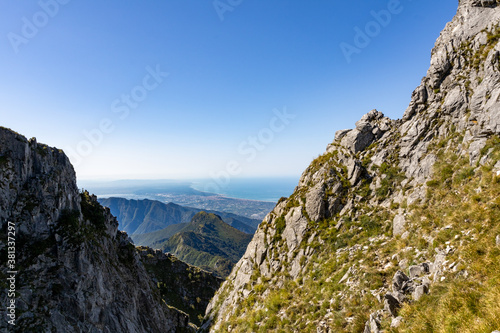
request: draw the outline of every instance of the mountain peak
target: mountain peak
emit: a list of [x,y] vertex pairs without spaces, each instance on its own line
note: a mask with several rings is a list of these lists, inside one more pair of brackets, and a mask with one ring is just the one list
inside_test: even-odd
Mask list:
[[[432,51],[430,69],[412,95],[410,103],[401,120],[390,120],[376,110],[370,111],[357,122],[354,129],[338,131],[325,153],[314,160],[304,172],[294,193],[287,200],[281,200],[260,225],[243,256],[209,305],[204,328],[215,332],[260,330],[264,327],[270,331],[319,331],[377,332],[399,326],[402,332],[429,331],[465,331],[471,327],[487,332],[500,327],[496,308],[486,304],[500,295],[486,286],[500,279],[499,273],[487,264],[500,259],[495,236],[500,234],[498,207],[500,166],[500,8],[497,1],[462,1],[454,18],[442,31]],[[452,308],[444,304],[464,304],[478,294],[469,307]],[[455,311],[460,312],[463,323],[457,324]],[[480,313],[471,309],[478,306],[486,311]],[[473,251],[482,248],[484,256]]]
[[200,211],[194,216],[192,220],[197,222],[200,223],[205,221],[206,222],[212,222],[216,223],[216,221],[218,221],[223,222],[221,217],[218,215],[213,213],[209,213],[204,211]]
[[[19,270],[15,285],[17,298],[13,299],[19,316],[14,319],[16,332],[48,331],[67,332],[101,332],[102,328],[116,332],[175,332],[181,330],[190,331],[189,317],[184,313],[165,304],[160,296],[155,283],[146,270],[135,248],[126,233],[118,231],[116,218],[97,202],[97,198],[86,192],[79,193],[74,170],[67,157],[62,151],[27,139],[21,135],[5,128],[0,128],[0,222],[1,230],[10,230],[10,239],[15,238],[15,266],[11,271]],[[4,265],[0,269],[1,277],[14,274]],[[1,257],[7,257],[6,242],[2,241],[0,247]],[[0,299],[6,300],[10,297],[6,288],[1,288]],[[0,330],[7,330],[7,320],[1,320]],[[1,235],[3,240],[8,236],[2,231]]]
[[161,245],[164,251],[172,253],[181,259],[193,265],[201,267],[216,274],[221,277],[227,276],[230,272],[232,267],[243,254],[246,247],[250,241],[252,236],[236,229],[224,222],[218,215],[201,211],[194,216],[189,224],[184,227]]

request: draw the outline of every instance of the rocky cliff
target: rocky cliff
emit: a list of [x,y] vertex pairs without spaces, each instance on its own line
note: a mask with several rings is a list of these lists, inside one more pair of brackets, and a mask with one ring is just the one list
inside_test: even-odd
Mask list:
[[206,308],[208,304],[223,281],[214,275],[197,267],[187,264],[171,254],[166,254],[158,249],[154,250],[147,247],[142,246],[137,248],[146,269],[156,283],[159,288],[162,299],[168,304],[189,314],[191,322],[197,325],[201,324]]
[[[2,261],[0,272],[0,298],[4,306],[15,300],[14,312],[2,306],[1,331],[25,332],[178,332],[191,330],[188,315],[168,305],[163,301],[156,284],[148,274],[135,247],[131,244],[127,235],[117,230],[118,223],[108,210],[101,206],[95,197],[85,192],[79,194],[73,168],[63,152],[26,138],[5,128],[0,128],[0,254]],[[13,259],[11,268],[6,265],[6,258]]]
[[400,120],[391,120],[375,109],[357,121],[355,129],[338,131],[323,155],[314,160],[304,172],[294,193],[288,198],[283,198],[260,225],[245,253],[208,307],[204,329],[215,332],[278,331],[303,332],[377,332],[381,330],[411,332],[489,332],[500,327],[499,286],[500,276],[496,268],[500,259],[500,201],[500,138],[500,8],[497,0],[461,0],[455,17],[443,30],[434,47],[428,72],[412,95],[410,105]]

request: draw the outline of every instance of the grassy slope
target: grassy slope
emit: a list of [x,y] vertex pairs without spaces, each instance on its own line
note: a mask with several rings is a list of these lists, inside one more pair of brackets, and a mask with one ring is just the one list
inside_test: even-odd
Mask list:
[[[433,285],[431,294],[411,305],[406,305],[401,311],[407,323],[399,331],[406,332],[490,332],[500,327],[500,246],[496,246],[495,236],[500,234],[500,176],[492,172],[493,163],[483,166],[470,166],[467,159],[451,153],[441,153],[435,168],[435,179],[429,183],[428,202],[415,208],[412,218],[413,225],[418,226],[417,235],[408,241],[409,245],[417,247],[435,247],[449,242],[458,248],[447,260],[457,263],[457,272],[450,272],[445,280]],[[500,161],[500,141],[498,137],[492,137],[482,152],[484,156],[491,149],[490,155],[493,161]],[[434,239],[432,244],[423,243],[421,236],[425,233],[430,234]]]
[[[490,157],[489,164],[469,166],[468,158],[457,156],[453,152],[462,138],[455,133],[435,145],[438,156],[433,180],[429,181],[428,200],[409,206],[401,204],[408,212],[410,238],[392,237],[391,221],[400,204],[393,204],[390,208],[372,207],[361,202],[358,208],[363,214],[354,219],[344,218],[342,227],[337,231],[339,218],[326,219],[318,225],[311,225],[311,232],[318,232],[322,241],[309,244],[316,251],[305,265],[304,274],[295,280],[286,279],[284,285],[279,288],[256,271],[252,279],[251,293],[223,326],[223,332],[231,326],[233,332],[262,332],[315,331],[322,320],[334,331],[351,332],[363,331],[368,314],[383,307],[371,293],[381,287],[390,285],[392,277],[398,269],[398,260],[408,260],[409,265],[432,259],[436,249],[443,249],[450,245],[456,250],[447,257],[448,265],[455,262],[455,268],[446,270],[444,280],[433,283],[429,294],[404,306],[400,313],[406,321],[398,329],[390,328],[390,318],[383,319],[382,328],[392,332],[490,332],[500,327],[500,269],[500,247],[495,244],[495,237],[500,234],[500,177],[492,172],[492,167],[500,158],[500,139],[493,137],[481,153]],[[339,282],[350,267],[356,268],[348,284]],[[386,196],[381,192],[371,193],[362,193],[368,196]],[[388,192],[398,185],[395,181],[387,186]],[[367,189],[360,186],[357,190],[360,194]],[[394,175],[397,179],[397,172],[385,170]],[[287,277],[286,269],[282,274]]]
[[189,223],[179,223],[168,226],[161,230],[149,233],[140,234],[136,234],[130,235],[136,245],[149,246],[155,248],[161,247],[160,243],[163,243],[173,236],[177,233],[181,232]]

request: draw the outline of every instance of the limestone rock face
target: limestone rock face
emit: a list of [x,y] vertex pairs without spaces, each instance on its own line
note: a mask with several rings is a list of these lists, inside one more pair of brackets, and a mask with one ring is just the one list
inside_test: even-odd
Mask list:
[[22,136],[0,127],[0,155],[2,159],[0,173],[1,182],[0,187],[0,221],[2,230],[5,230],[5,223],[12,215],[23,217],[23,223],[18,226],[20,232],[33,235],[42,238],[48,235],[50,226],[58,219],[63,209],[75,209],[79,207],[80,199],[75,181],[76,177],[68,158],[60,151],[37,143],[35,139],[28,140]]
[[[29,140],[10,130],[0,127],[0,224],[2,231],[0,249],[2,257],[6,257],[4,230],[9,221],[16,224],[16,289],[20,296],[16,298],[17,316],[14,331],[19,332],[39,331],[48,332],[175,332],[181,329],[189,329],[189,318],[186,314],[167,306],[161,299],[155,284],[147,273],[134,247],[126,234],[117,230],[118,224],[115,218],[97,202],[97,198],[86,193],[79,193],[73,168],[63,152],[38,143],[33,139]],[[7,288],[1,288],[0,295],[1,304],[8,304]],[[3,281],[6,276],[7,266],[2,265],[0,273]],[[7,330],[7,322],[3,319],[0,323],[0,330]]]
[[322,183],[318,183],[317,185],[307,192],[306,197],[306,206],[305,204],[306,211],[310,219],[314,221],[317,221],[325,216],[326,203],[324,199],[325,193],[325,185]]
[[[325,153],[312,162],[302,175],[295,191],[287,200],[281,201],[260,225],[244,256],[237,264],[208,307],[205,328],[217,332],[231,316],[243,319],[247,309],[241,307],[242,302],[251,294],[255,296],[252,287],[264,283],[270,287],[262,295],[263,300],[271,290],[279,289],[286,281],[313,275],[318,266],[308,265],[323,248],[324,241],[320,228],[333,220],[336,231],[354,235],[375,226],[371,214],[378,209],[390,212],[383,223],[393,230],[392,236],[401,235],[404,240],[413,237],[405,215],[412,204],[425,202],[437,158],[437,147],[448,149],[451,136],[459,137],[459,142],[452,151],[459,156],[469,156],[471,166],[480,160],[484,164],[488,159],[483,149],[491,135],[500,135],[500,50],[499,37],[500,11],[497,0],[461,0],[455,17],[446,25],[433,48],[429,71],[413,93],[408,107],[400,120],[391,120],[375,109],[370,111],[357,122],[355,129],[337,131],[333,142],[328,145]],[[428,254],[426,259],[433,264],[424,263],[410,267],[410,279],[403,271],[396,274],[392,293],[388,282],[378,293],[380,303],[386,303],[386,311],[396,317],[399,304],[410,297],[416,300],[429,291],[429,283],[420,281],[429,275],[433,280],[442,279],[446,268],[446,257],[454,248],[449,248]],[[370,251],[370,244],[387,244],[383,235],[370,238],[364,247],[357,244],[346,247],[339,234],[331,241],[339,248],[336,253],[328,254],[346,261],[360,251]],[[351,273],[360,269],[342,266],[346,277],[343,281],[353,293],[362,278]],[[379,259],[384,270],[390,270],[394,262],[409,263],[396,254],[392,257]],[[364,331],[377,331],[377,316],[370,316]],[[340,300],[349,299],[349,294],[340,291],[337,296]],[[352,318],[346,318],[346,325],[352,324]],[[287,317],[279,312],[278,318]],[[364,265],[361,259],[356,265]],[[403,321],[398,318],[397,326]],[[338,279],[345,275],[339,273]]]
[[391,120],[383,115],[382,113],[376,110],[372,110],[361,118],[356,124],[356,128],[353,130],[348,130],[337,132],[336,139],[340,140],[341,145],[347,147],[352,153],[356,153],[365,149],[374,141],[380,138],[390,127]]
[[209,302],[223,281],[222,279],[209,272],[188,264],[169,253],[164,253],[158,249],[153,249],[142,246],[136,248],[146,269],[154,281],[160,285],[160,291],[162,299],[168,304],[174,305],[180,310],[188,314],[190,322],[199,325],[200,323],[199,316],[203,316]]

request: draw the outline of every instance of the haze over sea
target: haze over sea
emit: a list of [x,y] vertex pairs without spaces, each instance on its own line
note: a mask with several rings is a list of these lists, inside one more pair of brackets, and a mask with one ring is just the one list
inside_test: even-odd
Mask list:
[[285,178],[252,178],[232,179],[226,184],[219,185],[212,179],[197,180],[192,183],[191,187],[196,190],[204,192],[209,192],[219,194],[226,197],[241,199],[245,199],[261,201],[277,202],[282,197],[287,197],[291,195],[299,180],[295,177],[287,177]]
[[287,197],[292,194],[295,187],[298,183],[298,178],[294,177],[266,177],[264,178],[234,178],[227,181],[208,179],[184,180],[128,180],[106,181],[88,181],[90,180],[79,181],[79,186],[86,189],[100,197],[122,197],[130,199],[138,199],[149,198],[154,199],[150,195],[161,193],[169,193],[175,195],[200,195],[199,191],[208,194],[217,194],[229,198],[243,199],[261,201],[276,202],[282,197]]

